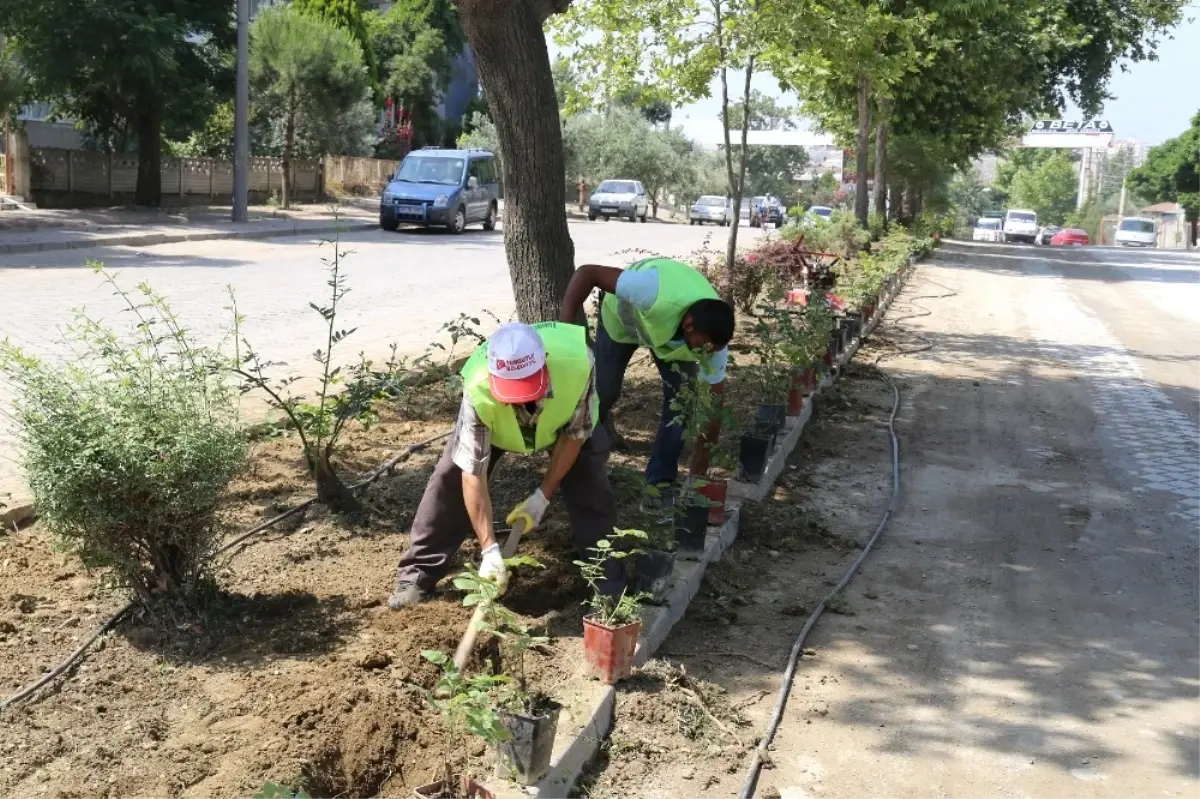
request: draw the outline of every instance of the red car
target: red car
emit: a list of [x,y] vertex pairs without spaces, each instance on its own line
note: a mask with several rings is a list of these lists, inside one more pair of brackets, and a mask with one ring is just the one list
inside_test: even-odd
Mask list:
[[1068,228],[1062,230],[1051,238],[1050,242],[1051,246],[1081,246],[1090,244],[1090,240],[1086,231],[1080,229]]

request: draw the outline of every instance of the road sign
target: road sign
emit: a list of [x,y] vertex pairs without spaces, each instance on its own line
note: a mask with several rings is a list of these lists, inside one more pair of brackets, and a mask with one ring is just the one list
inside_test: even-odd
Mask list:
[[1034,134],[1112,134],[1113,130],[1109,122],[1102,120],[1091,120],[1084,122],[1069,120],[1037,120],[1029,133]]
[[1091,120],[1083,122],[1071,120],[1037,120],[1022,140],[1022,147],[1039,148],[1085,149],[1108,148],[1113,138],[1113,131],[1109,122],[1102,120]]

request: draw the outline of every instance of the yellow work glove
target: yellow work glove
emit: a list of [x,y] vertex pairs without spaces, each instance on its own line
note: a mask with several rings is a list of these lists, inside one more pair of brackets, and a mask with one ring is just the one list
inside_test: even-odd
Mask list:
[[548,506],[548,501],[539,486],[531,495],[512,510],[506,518],[506,524],[515,525],[519,519],[524,522],[524,532],[528,533],[532,531],[540,524]]

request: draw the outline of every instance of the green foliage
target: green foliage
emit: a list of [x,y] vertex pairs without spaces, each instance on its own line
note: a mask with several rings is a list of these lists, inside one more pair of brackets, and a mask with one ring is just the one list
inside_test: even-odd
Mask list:
[[310,795],[297,785],[285,783],[265,782],[262,786],[259,791],[253,794],[253,799],[311,799]]
[[455,7],[449,0],[402,0],[390,5],[386,11],[371,11],[364,15],[368,36],[379,63],[381,84],[385,95],[397,100],[413,127],[413,146],[442,145],[445,132],[436,107],[453,74],[453,59],[462,52],[466,42]]
[[313,396],[293,392],[292,387],[301,377],[295,374],[272,378],[268,371],[285,364],[264,360],[240,333],[242,321],[230,290],[235,329],[245,352],[240,352],[236,372],[243,379],[242,392],[263,391],[270,407],[285,415],[298,434],[306,463],[316,482],[319,498],[334,510],[356,518],[362,514],[361,505],[337,475],[332,465],[332,458],[346,425],[354,421],[367,428],[377,419],[376,402],[403,390],[402,374],[406,364],[393,353],[382,372],[374,371],[372,362],[361,353],[350,367],[342,367],[335,358],[334,349],[357,330],[340,328],[338,318],[340,306],[349,289],[341,264],[348,253],[340,248],[340,233],[331,241],[332,255],[321,259],[328,273],[329,300],[325,306],[310,302],[310,308],[321,318],[326,330],[326,343],[311,356],[321,370]]
[[359,47],[361,61],[365,66],[369,82],[373,90],[377,92],[379,87],[379,68],[371,40],[367,30],[361,0],[292,0],[292,4],[297,11],[328,23],[338,29],[349,33]]
[[1189,128],[1179,136],[1151,149],[1144,164],[1129,174],[1128,185],[1131,190],[1156,202],[1178,202],[1184,209],[1188,220],[1194,223],[1200,219],[1200,111],[1192,117]]
[[964,227],[974,220],[988,212],[1000,210],[990,189],[982,183],[977,172],[973,168],[957,173],[950,182],[948,189],[948,204],[957,217],[957,223]]
[[[492,579],[482,578],[474,567],[468,564],[464,571],[454,577],[453,586],[465,592],[462,604],[466,607],[484,607],[484,614],[478,625],[479,630],[493,635],[501,642],[502,668],[506,674],[511,670],[516,670],[516,680],[505,684],[502,689],[501,704],[516,712],[528,712],[533,704],[529,691],[525,667],[525,656],[530,649],[548,643],[548,637],[533,634],[517,615],[500,603],[499,585]],[[510,572],[522,568],[544,568],[543,564],[530,556],[517,556],[504,560]]]
[[[250,70],[252,86],[258,105],[285,160],[298,156],[361,150],[373,136],[374,122],[368,101],[369,85],[362,59],[362,49],[349,33],[321,19],[301,12],[292,6],[275,6],[260,11],[251,28]],[[289,201],[285,172],[285,207]]]
[[109,0],[98,2],[0,0],[0,30],[8,39],[28,74],[30,95],[53,102],[56,111],[79,122],[100,140],[132,134],[138,138],[145,157],[140,161],[136,202],[156,206],[161,200],[161,171],[157,156],[161,137],[185,139],[192,128],[203,123],[218,98],[232,93],[232,62],[229,58],[235,39],[234,17],[228,4],[171,0]]
[[131,592],[147,608],[164,599],[196,608],[211,584],[211,558],[221,538],[215,510],[229,482],[244,466],[247,442],[237,418],[237,394],[227,379],[230,358],[218,350],[197,345],[163,297],[143,281],[129,294],[98,264],[93,265],[133,320],[132,329],[119,333],[78,311],[68,333],[77,358],[61,366],[28,355],[7,341],[0,343],[0,371],[17,390],[13,417],[24,448],[24,467],[43,525],[89,567],[109,567],[106,581]]
[[217,105],[202,127],[193,131],[184,142],[167,142],[167,149],[173,155],[185,157],[206,157],[224,160],[233,160],[234,110],[232,101],[227,101]]
[[426,699],[442,716],[446,724],[447,732],[443,764],[444,772],[443,779],[452,785],[457,782],[452,763],[455,751],[464,751],[466,734],[478,736],[493,747],[510,738],[510,734],[500,723],[499,716],[494,706],[493,693],[509,681],[504,675],[477,674],[467,677],[461,673],[450,656],[435,650],[422,650],[422,657],[441,668],[442,672],[432,692],[424,691]]
[[620,626],[638,621],[641,603],[649,596],[643,593],[630,595],[625,590],[615,599],[599,591],[599,584],[603,579],[607,562],[611,559],[622,559],[639,553],[636,544],[647,541],[647,534],[641,530],[625,529],[615,529],[611,535],[589,548],[587,558],[573,561],[580,570],[581,574],[591,589],[591,595],[585,603],[590,609],[592,618],[599,623],[608,626]]
[[23,67],[15,55],[12,48],[8,46],[0,45],[0,119],[6,115],[15,113],[27,99],[28,87],[28,78]]
[[1075,168],[1069,156],[1064,153],[1053,151],[1051,155],[1031,168],[1018,168],[1013,174],[1009,184],[1008,199],[1009,207],[1033,209],[1038,215],[1039,222],[1043,224],[1061,224],[1076,205],[1077,183]]
[[789,227],[784,232],[785,238],[794,239],[803,234],[804,248],[809,251],[834,253],[846,257],[851,256],[866,247],[870,240],[870,233],[859,226],[856,219],[852,213],[838,210],[833,212],[828,219],[816,218],[802,225]]

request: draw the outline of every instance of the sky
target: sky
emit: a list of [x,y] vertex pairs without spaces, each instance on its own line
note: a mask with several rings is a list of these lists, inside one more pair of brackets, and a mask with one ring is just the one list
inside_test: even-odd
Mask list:
[[[1178,135],[1188,126],[1191,117],[1200,107],[1200,5],[1194,3],[1184,11],[1188,17],[1173,32],[1173,38],[1160,43],[1158,61],[1129,64],[1126,73],[1116,69],[1110,82],[1110,93],[1115,97],[1106,104],[1101,116],[1112,124],[1116,140],[1134,139],[1153,146]],[[693,140],[714,145],[721,140],[719,81],[713,79],[711,97],[677,110],[671,119]],[[752,79],[753,88],[796,104],[798,97],[780,92],[777,81],[767,74],[759,74]],[[1077,111],[1069,108],[1064,119],[1080,119]],[[732,82],[740,87],[743,78],[739,78]],[[551,45],[552,57],[557,49]]]

